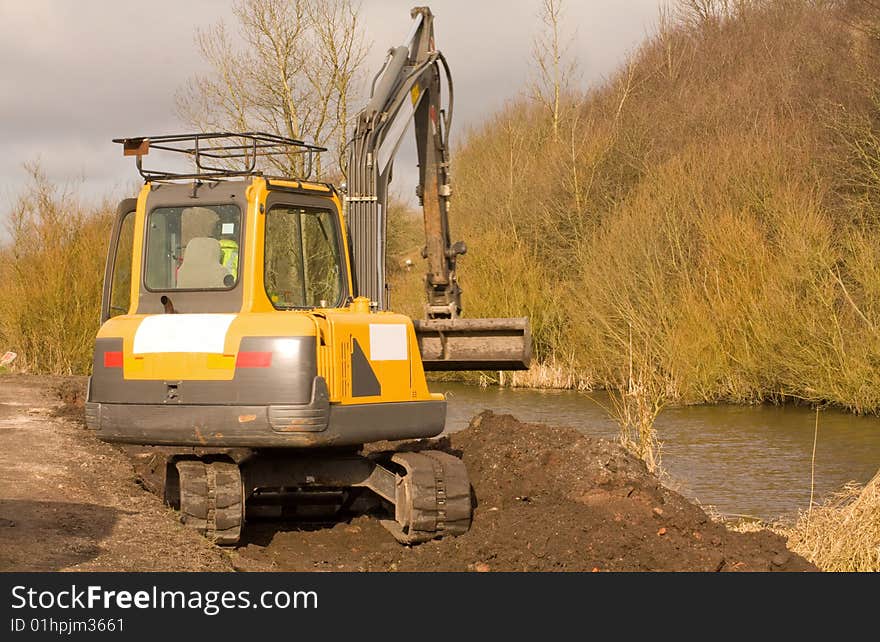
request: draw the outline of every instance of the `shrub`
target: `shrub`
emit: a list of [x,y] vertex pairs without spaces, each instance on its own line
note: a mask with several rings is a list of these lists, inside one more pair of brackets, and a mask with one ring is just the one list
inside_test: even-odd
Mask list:
[[10,242],[0,249],[0,347],[18,352],[17,369],[35,373],[82,374],[90,370],[95,335],[99,327],[100,301],[112,210],[109,205],[92,208],[82,205],[71,193],[51,184],[37,165],[29,165],[31,183],[14,205],[9,222]]

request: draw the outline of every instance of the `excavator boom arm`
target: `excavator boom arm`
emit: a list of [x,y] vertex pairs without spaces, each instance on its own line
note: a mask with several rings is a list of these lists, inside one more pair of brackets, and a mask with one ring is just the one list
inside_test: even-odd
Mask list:
[[[448,214],[451,193],[448,142],[452,116],[453,81],[445,58],[435,47],[433,14],[427,6],[412,9],[413,26],[404,45],[391,49],[384,65],[374,80],[371,99],[358,116],[353,137],[348,149],[347,178],[347,216],[352,249],[355,289],[358,295],[369,299],[374,310],[387,310],[389,303],[386,275],[387,201],[394,160],[404,134],[414,125],[420,170],[417,192],[423,211],[425,238],[423,257],[426,261],[426,319],[416,324],[426,370],[524,369],[529,366],[531,346],[527,319],[462,319],[461,289],[456,278],[456,261],[468,250],[463,242],[451,243]],[[444,78],[446,82],[447,106],[441,104]]]
[[445,73],[451,99],[451,76],[444,58],[434,47],[433,16],[427,7],[419,7],[412,10],[413,26],[406,44],[391,50],[385,65],[374,83],[372,98],[358,117],[354,138],[349,149],[348,168],[348,210],[359,295],[368,297],[376,309],[386,309],[389,299],[385,279],[385,242],[387,227],[387,194],[395,156],[406,131],[414,124],[419,160],[419,182],[417,192],[423,207],[426,242],[423,253],[428,265],[426,280],[429,318],[455,318],[461,312],[460,291],[455,279],[455,258],[465,251],[464,244],[450,244],[448,217],[449,182],[448,137],[452,109],[443,109],[441,103],[442,69]]

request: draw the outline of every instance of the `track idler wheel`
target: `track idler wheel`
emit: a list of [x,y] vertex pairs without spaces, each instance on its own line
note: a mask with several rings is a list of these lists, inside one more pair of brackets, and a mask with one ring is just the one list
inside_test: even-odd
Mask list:
[[471,488],[465,465],[460,459],[442,451],[424,451],[416,453],[395,453],[391,458],[392,463],[403,470],[404,474],[398,478],[395,507],[395,521],[387,520],[383,523],[399,542],[409,545],[429,541],[436,538],[461,535],[469,529],[472,515]]
[[238,466],[231,462],[177,461],[176,466],[179,478],[180,514],[181,522],[188,527],[194,529],[218,545],[233,545],[239,542],[244,521],[245,500],[241,475]]

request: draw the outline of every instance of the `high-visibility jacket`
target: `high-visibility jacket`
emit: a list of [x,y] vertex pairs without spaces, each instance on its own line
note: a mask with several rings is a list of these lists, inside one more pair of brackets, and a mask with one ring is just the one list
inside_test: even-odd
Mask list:
[[229,272],[237,281],[237,276],[239,256],[239,245],[235,240],[229,239],[220,239],[221,255],[221,263]]

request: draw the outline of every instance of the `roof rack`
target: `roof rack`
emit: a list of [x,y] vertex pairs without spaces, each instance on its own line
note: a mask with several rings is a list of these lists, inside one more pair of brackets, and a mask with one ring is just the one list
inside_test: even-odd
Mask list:
[[[315,155],[328,150],[302,141],[265,133],[255,132],[235,133],[223,132],[219,133],[201,133],[113,139],[114,143],[122,144],[124,156],[136,156],[137,170],[146,181],[158,181],[188,179],[216,179],[245,176],[262,176],[264,172],[256,168],[257,158],[275,156],[302,157],[302,176],[290,177],[305,180],[311,176]],[[151,149],[184,154],[193,157],[196,172],[184,173],[144,168],[143,159]],[[242,169],[235,169],[233,160],[243,162]]]

